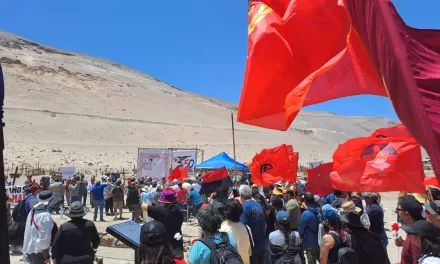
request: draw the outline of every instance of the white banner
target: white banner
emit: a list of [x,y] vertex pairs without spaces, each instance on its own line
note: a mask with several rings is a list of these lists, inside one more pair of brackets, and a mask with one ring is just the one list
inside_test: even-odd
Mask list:
[[173,151],[172,154],[172,169],[178,167],[181,169],[187,167],[188,175],[188,177],[195,177],[195,167],[197,164],[197,154],[196,150],[184,151],[185,150],[181,151]]
[[26,186],[24,185],[16,185],[14,186],[7,186],[5,187],[9,189],[9,191],[14,199],[14,202],[17,203],[22,200],[24,200],[26,196]]
[[147,178],[150,177],[157,180],[161,180],[164,176],[165,177],[169,176],[170,171],[171,155],[171,151],[167,149],[139,149],[138,156],[138,165],[137,178],[139,179],[143,177]]
[[63,179],[65,179],[69,177],[73,177],[76,173],[76,168],[70,167],[66,168],[62,168],[62,175]]

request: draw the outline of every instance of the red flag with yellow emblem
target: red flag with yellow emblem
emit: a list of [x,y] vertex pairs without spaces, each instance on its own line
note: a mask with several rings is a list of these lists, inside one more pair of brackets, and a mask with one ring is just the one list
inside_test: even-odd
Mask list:
[[331,182],[335,189],[346,191],[369,192],[402,191],[420,193],[424,192],[424,175],[420,145],[413,138],[388,138],[367,137],[351,139],[339,146],[333,156],[333,171],[330,175]]
[[424,146],[431,158],[436,175],[440,180],[440,99],[440,66],[440,31],[415,29],[406,25],[390,1],[380,0],[252,0],[249,5],[248,55],[242,93],[239,105],[237,119],[241,122],[262,127],[281,130],[287,130],[303,106],[311,105],[342,97],[364,94],[384,96],[390,97],[397,114],[413,136]]
[[263,149],[260,153],[255,155],[249,167],[251,172],[253,182],[261,186],[267,186],[279,181],[288,182],[296,182],[296,177],[298,161],[298,153],[293,151],[293,146],[283,144],[277,147],[269,149]]

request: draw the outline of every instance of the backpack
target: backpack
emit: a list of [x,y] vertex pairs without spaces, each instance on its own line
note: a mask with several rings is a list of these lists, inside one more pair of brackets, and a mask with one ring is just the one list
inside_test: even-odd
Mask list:
[[13,220],[17,223],[22,222],[26,222],[27,220],[28,213],[26,211],[25,203],[28,198],[27,196],[24,200],[22,200],[13,208],[12,215]]
[[210,264],[242,264],[244,263],[241,257],[236,248],[233,247],[230,243],[228,234],[224,232],[221,232],[222,237],[222,241],[217,245],[212,239],[208,238],[202,238],[198,240],[208,247],[211,251],[211,257]]
[[343,247],[338,250],[338,264],[358,264],[358,256],[356,252],[352,249],[348,247]]
[[289,243],[287,247],[286,251],[284,255],[278,259],[276,261],[274,264],[292,264],[301,263],[300,259],[297,258],[298,254],[300,251],[300,245],[297,245],[296,240],[296,236],[294,232],[293,235],[289,235]]

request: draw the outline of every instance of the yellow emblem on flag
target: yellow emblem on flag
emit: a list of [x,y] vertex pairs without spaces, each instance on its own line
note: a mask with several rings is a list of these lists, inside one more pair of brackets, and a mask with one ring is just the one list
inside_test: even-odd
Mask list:
[[248,28],[248,34],[251,34],[252,32],[260,21],[267,15],[274,10],[261,2],[260,7],[259,7],[257,12],[254,12],[254,11],[256,4],[251,5],[250,8],[248,15],[250,19],[252,15],[252,13],[254,13],[253,17],[250,20]]

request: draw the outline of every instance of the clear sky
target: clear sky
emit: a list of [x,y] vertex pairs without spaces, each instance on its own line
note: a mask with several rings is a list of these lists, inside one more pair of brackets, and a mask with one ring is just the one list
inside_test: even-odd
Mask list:
[[[146,73],[182,89],[215,97],[234,102],[238,102],[241,90],[247,52],[247,0],[132,0],[128,1],[116,0],[78,0],[74,1],[58,0],[3,0],[1,6],[0,29],[28,38],[34,41],[62,49],[105,58],[131,67]],[[340,99],[310,107],[307,109],[332,112],[344,115],[355,115],[378,116],[397,118],[388,99],[371,96],[358,96],[349,98]],[[440,7],[440,0],[393,0],[399,12],[407,23],[413,27],[432,28],[440,29],[439,11]]]

